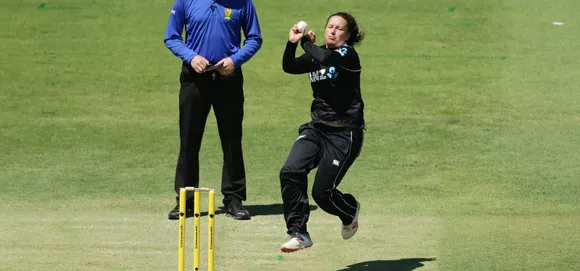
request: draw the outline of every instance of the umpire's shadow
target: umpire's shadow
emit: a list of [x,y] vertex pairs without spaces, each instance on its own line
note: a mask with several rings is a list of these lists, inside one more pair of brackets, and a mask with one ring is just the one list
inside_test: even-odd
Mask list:
[[[246,205],[244,206],[250,213],[252,217],[255,216],[278,215],[283,215],[283,204],[279,203],[274,204],[262,205]],[[226,212],[225,207],[221,206],[215,211],[216,215],[221,214],[225,214]],[[315,205],[309,205],[309,209],[312,211],[319,208]],[[208,212],[206,211],[201,213],[201,216],[207,216]]]
[[407,259],[391,260],[384,260],[370,261],[362,262],[350,265],[346,268],[337,270],[338,271],[411,271],[424,266],[423,262],[434,261],[436,258],[405,258]]

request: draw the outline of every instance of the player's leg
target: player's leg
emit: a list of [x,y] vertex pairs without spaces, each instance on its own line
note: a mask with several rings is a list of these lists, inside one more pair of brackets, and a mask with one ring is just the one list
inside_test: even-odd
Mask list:
[[[181,74],[180,79],[181,84],[179,98],[179,124],[180,146],[178,159],[175,174],[174,189],[178,196],[180,187],[192,186],[197,187],[199,184],[199,152],[208,114],[211,106],[206,83],[206,79],[191,71],[184,69]],[[177,203],[176,207],[169,212],[168,219],[179,219],[179,199],[177,195],[176,199]],[[187,207],[190,214],[189,209],[193,209],[192,200],[188,200]]]
[[222,180],[221,191],[224,196],[222,201],[226,209],[227,215],[239,220],[244,220],[251,219],[251,215],[247,209],[243,207],[242,202],[246,200],[246,178],[242,147],[242,125],[244,114],[244,102],[243,75],[240,69],[236,69],[232,74],[226,77],[216,77],[217,88],[213,90],[213,107],[216,118],[223,155]]
[[310,213],[308,197],[308,185],[307,176],[310,171],[315,168],[321,156],[319,137],[315,130],[311,129],[308,124],[300,126],[299,133],[283,166],[280,171],[281,194],[283,202],[284,215],[288,238],[281,248],[282,252],[290,252],[312,246],[312,242],[308,234],[307,225]]
[[313,198],[320,208],[326,212],[339,217],[342,223],[343,238],[348,239],[355,233],[358,228],[358,214],[360,210],[360,204],[353,195],[343,193],[337,189],[348,170],[360,153],[363,141],[363,131],[356,129],[354,130],[345,130],[341,132],[332,132],[326,134],[323,156],[319,164],[318,169],[313,186],[312,194]]

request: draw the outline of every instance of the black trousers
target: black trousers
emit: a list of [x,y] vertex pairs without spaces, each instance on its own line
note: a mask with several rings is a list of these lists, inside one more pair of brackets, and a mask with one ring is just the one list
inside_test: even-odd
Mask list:
[[246,180],[242,149],[242,130],[244,95],[243,90],[243,76],[241,68],[236,69],[233,74],[226,76],[221,76],[217,71],[201,74],[196,73],[189,65],[184,64],[180,75],[179,114],[180,148],[175,177],[175,192],[179,194],[179,188],[187,186],[199,187],[199,153],[207,118],[211,107],[213,106],[223,153],[223,162],[221,191],[224,196],[223,204],[227,206],[232,200],[246,201]]
[[318,167],[312,190],[312,198],[321,209],[328,213],[339,217],[343,224],[350,224],[356,212],[356,199],[350,194],[343,194],[337,188],[348,170],[360,153],[363,144],[364,134],[362,129],[357,129],[330,127],[321,124],[307,123],[299,127],[299,137],[295,141],[287,158],[280,172],[281,192],[284,208],[284,216],[286,221],[287,233],[291,234],[295,232],[306,233],[310,210],[309,208],[307,188],[308,184],[307,176],[311,170]]

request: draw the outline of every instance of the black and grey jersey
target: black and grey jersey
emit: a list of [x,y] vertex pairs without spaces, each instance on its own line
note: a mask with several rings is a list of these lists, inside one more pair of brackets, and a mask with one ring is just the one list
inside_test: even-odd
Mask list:
[[297,44],[288,41],[283,57],[282,65],[285,72],[291,74],[307,74],[313,91],[313,101],[311,105],[311,117],[313,122],[334,126],[342,126],[356,128],[365,128],[364,113],[364,103],[361,95],[360,82],[361,67],[359,57],[353,47],[346,44],[336,49],[328,49],[323,46],[316,46],[309,38],[305,36],[301,41],[301,45],[305,52],[297,58],[295,57]]

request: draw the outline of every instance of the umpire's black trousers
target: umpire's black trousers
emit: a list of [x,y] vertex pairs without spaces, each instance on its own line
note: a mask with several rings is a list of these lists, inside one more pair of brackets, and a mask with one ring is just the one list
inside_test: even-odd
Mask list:
[[245,170],[242,151],[242,127],[244,98],[243,89],[243,76],[241,68],[237,68],[233,73],[227,76],[221,76],[217,71],[200,74],[196,72],[190,65],[184,64],[180,75],[179,114],[180,148],[175,177],[175,192],[179,193],[179,187],[190,186],[199,187],[199,152],[209,111],[212,106],[216,118],[223,155],[222,184],[221,191],[224,196],[223,203],[226,207],[234,199],[242,201],[246,200],[246,185]]
[[299,128],[299,136],[295,141],[288,157],[280,172],[281,192],[284,205],[284,216],[286,221],[287,233],[291,234],[295,232],[306,233],[310,209],[309,210],[307,187],[308,189],[307,174],[318,166],[312,189],[312,197],[319,207],[326,212],[339,217],[344,224],[350,224],[356,213],[356,200],[351,194],[343,194],[337,188],[349,168],[360,153],[364,135],[362,129],[331,127],[322,124],[306,123]]

